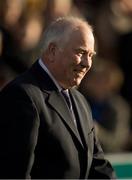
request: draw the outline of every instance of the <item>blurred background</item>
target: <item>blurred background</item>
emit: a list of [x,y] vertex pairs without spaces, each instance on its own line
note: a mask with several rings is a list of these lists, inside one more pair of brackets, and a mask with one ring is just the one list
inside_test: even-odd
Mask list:
[[[120,157],[128,157],[120,162],[131,166],[132,158],[132,78],[132,71],[131,67],[132,55],[132,0],[0,0],[0,90],[10,81],[20,74],[27,70],[39,57],[41,50],[43,39],[43,33],[48,24],[54,19],[59,16],[72,15],[85,18],[93,27],[96,40],[96,48],[97,54],[93,62],[93,66],[90,72],[85,77],[78,89],[87,99],[91,107],[97,133],[104,151],[110,160],[115,164],[115,154],[119,161]],[[130,171],[124,170],[128,173],[123,176],[127,177]],[[128,176],[132,177],[132,173]],[[108,154],[112,155],[113,159]]]

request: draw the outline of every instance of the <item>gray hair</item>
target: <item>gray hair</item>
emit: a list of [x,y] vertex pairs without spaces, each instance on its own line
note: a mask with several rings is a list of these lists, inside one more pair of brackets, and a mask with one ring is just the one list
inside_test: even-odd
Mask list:
[[67,17],[62,17],[58,18],[50,24],[48,28],[45,30],[42,44],[42,50],[43,52],[48,48],[49,44],[54,42],[55,43],[62,47],[63,47],[68,39],[69,36],[70,38],[70,33],[72,33],[74,29],[75,30],[79,29],[79,27],[86,26],[92,33],[93,31],[93,30],[91,26],[89,25],[87,21],[83,19],[78,17],[69,16]]

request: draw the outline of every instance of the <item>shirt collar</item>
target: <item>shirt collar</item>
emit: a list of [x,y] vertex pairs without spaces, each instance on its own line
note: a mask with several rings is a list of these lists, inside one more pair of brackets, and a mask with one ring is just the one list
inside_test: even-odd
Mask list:
[[49,76],[53,81],[57,88],[60,93],[62,89],[62,88],[58,83],[49,70],[44,63],[41,58],[40,58],[38,62],[39,64],[42,68]]

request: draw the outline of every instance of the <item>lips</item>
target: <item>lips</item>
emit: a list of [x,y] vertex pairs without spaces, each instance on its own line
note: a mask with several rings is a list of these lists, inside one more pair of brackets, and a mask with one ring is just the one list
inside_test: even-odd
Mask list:
[[78,77],[83,77],[85,75],[85,71],[83,70],[74,70],[75,75]]
[[73,71],[80,74],[81,72],[81,74],[85,74],[86,70],[80,70],[76,69]]

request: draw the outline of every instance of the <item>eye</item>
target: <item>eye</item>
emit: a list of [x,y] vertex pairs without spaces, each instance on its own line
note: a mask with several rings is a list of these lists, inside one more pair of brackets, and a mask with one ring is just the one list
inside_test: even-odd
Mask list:
[[89,55],[90,58],[94,58],[92,57],[96,55],[96,52],[90,52]]
[[77,55],[81,56],[85,54],[85,51],[81,49],[77,49],[76,52]]

